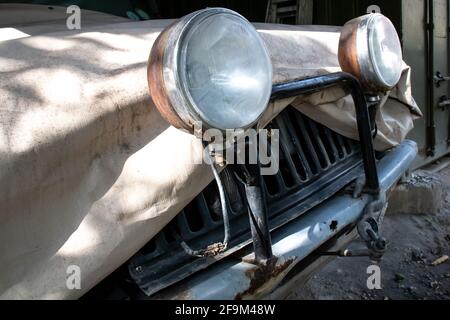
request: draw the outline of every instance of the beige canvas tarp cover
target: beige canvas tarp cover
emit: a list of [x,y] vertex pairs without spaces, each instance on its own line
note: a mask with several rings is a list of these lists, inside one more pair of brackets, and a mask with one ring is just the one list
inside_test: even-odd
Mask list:
[[[201,144],[189,135],[169,126],[157,112],[148,93],[146,74],[147,59],[154,40],[169,21],[136,22],[85,11],[81,13],[85,23],[80,31],[66,30],[66,9],[48,10],[46,6],[0,5],[0,159],[0,297],[41,299],[78,298],[127,260],[159,231],[213,179],[208,166],[192,164],[194,156],[201,154]],[[331,72],[339,71],[336,55],[340,28],[320,27],[298,27],[256,24],[272,56],[275,83]],[[290,103],[314,119],[351,138],[357,137],[353,104],[339,88],[310,96],[271,105],[261,124],[266,123]],[[382,108],[377,120],[380,132],[376,142],[377,149],[391,148],[401,142],[413,126],[413,120],[420,112],[411,95],[409,68],[405,64],[402,79]],[[66,285],[69,266],[78,266],[81,271],[81,290],[69,290]]]

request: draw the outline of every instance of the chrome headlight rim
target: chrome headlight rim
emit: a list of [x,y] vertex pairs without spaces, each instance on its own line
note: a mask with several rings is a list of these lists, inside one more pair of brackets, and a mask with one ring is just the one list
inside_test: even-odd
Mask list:
[[[385,16],[379,13],[371,13],[352,20],[345,24],[342,31],[339,46],[339,61],[342,69],[358,78],[364,86],[371,91],[378,92],[385,92],[394,88],[401,79],[402,67],[402,58],[401,43],[395,28],[390,20]],[[399,51],[395,53],[401,62],[393,73],[393,81],[387,81],[388,76],[382,73],[380,65],[376,61],[380,58],[375,55],[373,40],[374,35],[381,26],[376,24],[377,19],[396,32],[389,35],[394,42],[398,45]]]

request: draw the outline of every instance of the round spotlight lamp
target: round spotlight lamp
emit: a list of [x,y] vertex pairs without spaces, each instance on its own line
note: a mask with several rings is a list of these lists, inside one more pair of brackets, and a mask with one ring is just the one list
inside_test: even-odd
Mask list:
[[272,90],[272,66],[268,52],[262,39],[254,27],[245,18],[233,11],[221,8],[209,8],[191,14],[180,19],[163,31],[157,39],[151,51],[148,67],[148,80],[150,92],[155,105],[166,120],[177,128],[192,131],[195,124],[201,122],[203,129],[218,129],[222,131],[229,129],[247,129],[256,124],[267,108]]
[[343,71],[351,74],[358,78],[362,84],[367,90],[377,92],[385,92],[391,90],[399,82],[402,71],[402,52],[401,43],[396,30],[392,22],[382,14],[376,13],[366,15],[349,21],[343,28],[340,39],[339,50],[339,62]]

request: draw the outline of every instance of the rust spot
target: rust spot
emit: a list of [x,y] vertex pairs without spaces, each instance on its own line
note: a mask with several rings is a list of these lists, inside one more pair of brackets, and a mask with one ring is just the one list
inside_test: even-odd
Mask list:
[[191,288],[184,283],[183,282],[174,288],[170,288],[170,287],[159,292],[158,292],[151,296],[151,299],[158,300],[167,300],[186,301],[193,300],[194,298],[191,293]]
[[343,71],[349,73],[353,75],[359,79],[361,79],[361,71],[358,59],[357,50],[357,32],[359,25],[361,21],[361,18],[356,18],[346,23],[341,32],[339,48],[338,53],[338,57],[340,65]]
[[147,72],[148,84],[151,97],[156,107],[164,119],[176,128],[191,131],[192,128],[186,125],[176,112],[171,103],[166,91],[163,73],[163,65],[165,50],[168,38],[173,30],[178,21],[176,21],[161,33],[156,40],[151,50],[148,63]]
[[332,221],[330,225],[330,229],[331,231],[336,232],[338,228],[339,223],[337,223],[339,222],[335,220],[333,221]]
[[265,284],[271,280],[276,278],[286,270],[290,267],[290,266],[295,260],[295,258],[292,258],[278,265],[278,259],[271,260],[267,265],[261,266],[256,266],[246,271],[245,274],[250,280],[250,284],[248,288],[244,291],[239,293],[235,296],[235,300],[243,300],[245,296],[253,295]]

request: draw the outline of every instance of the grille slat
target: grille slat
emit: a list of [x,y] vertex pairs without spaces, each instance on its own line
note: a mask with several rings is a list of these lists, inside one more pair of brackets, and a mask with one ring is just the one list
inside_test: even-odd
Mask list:
[[[271,195],[283,193],[287,191],[287,186],[280,172],[273,176],[267,176],[263,178],[269,178],[265,180],[267,189],[269,191],[269,195]],[[272,146],[271,142],[269,140],[268,145],[269,150],[271,150]],[[274,186],[270,186],[266,184],[268,183],[273,183],[277,184]]]
[[334,132],[332,132],[332,136],[334,141],[335,141],[335,146],[336,144],[341,159],[345,157],[346,156],[350,155],[347,150],[345,146],[344,142],[340,135]]
[[190,238],[192,237],[192,233],[189,226],[186,216],[185,212],[183,210],[182,213],[178,214],[177,217],[177,227],[178,225],[177,231],[180,232],[182,237],[185,238]]
[[289,171],[294,181],[294,185],[298,185],[302,182],[296,167],[289,151],[289,149],[284,142],[281,142],[281,150],[279,151],[282,151],[286,160]]
[[285,182],[280,172],[278,172],[275,176],[280,191],[278,192],[282,192],[285,191],[287,187]]
[[321,167],[320,161],[318,155],[316,154],[316,150],[309,136],[309,134],[306,128],[307,125],[303,118],[300,114],[296,113],[295,115],[298,125],[297,127],[300,132],[299,136],[303,143],[302,145],[306,146],[305,150],[308,151],[304,154],[308,160],[311,170],[314,175],[319,173],[323,171]]
[[313,175],[313,173],[305,155],[303,148],[297,136],[296,132],[290,119],[288,114],[283,114],[279,117],[283,119],[286,125],[287,135],[292,141],[297,153],[298,158],[300,162],[299,165],[304,173],[303,177],[303,181],[310,179]]
[[322,141],[323,140],[326,146],[326,150],[330,159],[333,164],[340,159],[339,153],[333,139],[331,131],[326,128],[320,127],[319,126],[319,130],[320,132],[323,137]]
[[316,147],[316,152],[319,156],[322,168],[325,169],[329,168],[331,165],[331,160],[330,160],[327,152],[318,130],[315,124],[312,120],[308,120],[307,122],[310,129],[312,133],[312,135],[310,136],[313,141],[313,143]]
[[[275,176],[263,176],[263,189],[267,196],[270,228],[275,229],[298,217],[334,194],[359,176],[362,172],[361,157],[359,149],[356,143],[311,120],[291,107],[281,113],[269,126],[280,131],[280,171]],[[148,245],[130,261],[128,268],[131,277],[148,296],[183,279],[192,274],[207,267],[219,259],[196,259],[185,254],[180,245],[166,236],[175,229],[192,248],[204,248],[209,245],[223,240],[223,222],[213,218],[220,215],[217,202],[217,188],[213,182],[177,216],[174,222],[164,230]],[[238,250],[245,244],[251,243],[251,233],[246,209],[230,214],[231,238],[228,251],[222,256],[224,257]],[[238,189],[238,184],[228,181],[226,188],[234,188],[227,192],[229,196]],[[224,174],[231,179],[236,178],[225,169]],[[233,197],[234,201],[242,201],[242,197]],[[144,268],[143,273],[138,273],[134,270]],[[272,148],[269,140],[268,149]],[[246,208],[243,202],[241,208]]]
[[301,182],[300,176],[292,158],[292,154],[296,151],[292,141],[291,142],[286,138],[290,136],[289,135],[283,120],[281,117],[280,117],[275,120],[277,127],[280,131],[280,152],[283,156],[286,161],[289,170],[288,171],[292,177],[294,181],[294,185],[296,184],[300,184]]
[[160,252],[165,250],[169,248],[168,243],[164,234],[165,233],[162,233],[158,234],[155,241],[156,241],[156,246],[158,251]]
[[359,148],[360,147],[356,146],[355,142],[352,141],[348,139],[343,139],[342,136],[337,136],[341,139],[342,143],[343,146],[346,151],[347,154],[350,155],[354,154],[355,149]]
[[205,198],[203,193],[201,193],[196,199],[195,201],[197,202],[199,208],[199,212],[202,218],[204,226],[207,228],[211,227],[214,223],[209,209]]

